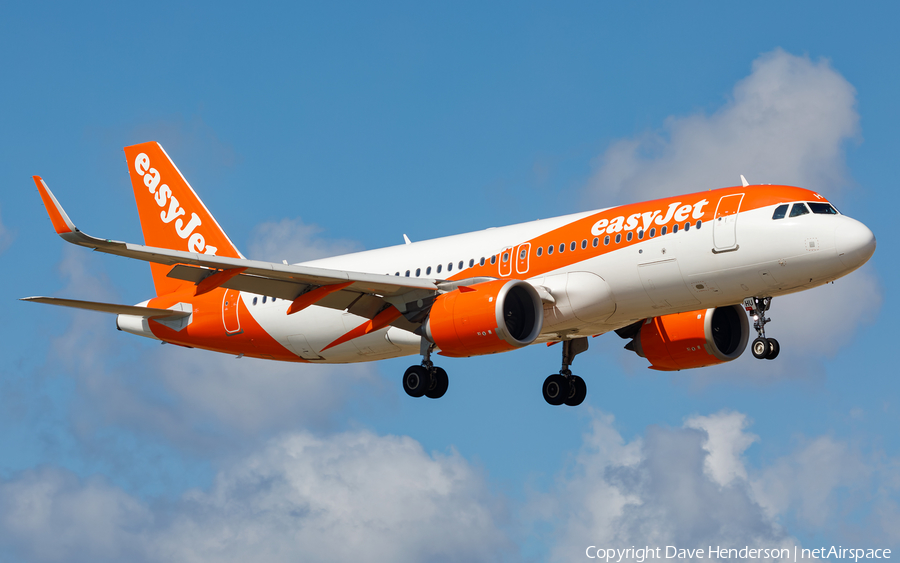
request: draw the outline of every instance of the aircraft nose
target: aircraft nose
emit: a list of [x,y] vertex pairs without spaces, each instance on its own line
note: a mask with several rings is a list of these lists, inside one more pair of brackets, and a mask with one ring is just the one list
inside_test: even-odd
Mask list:
[[855,269],[863,265],[874,253],[876,246],[875,236],[870,229],[860,222],[848,217],[843,217],[843,222],[835,229],[835,243],[837,254],[844,265],[849,268]]

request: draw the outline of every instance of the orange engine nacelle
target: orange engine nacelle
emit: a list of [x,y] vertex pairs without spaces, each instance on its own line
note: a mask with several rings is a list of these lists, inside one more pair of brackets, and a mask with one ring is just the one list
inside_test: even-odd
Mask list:
[[743,309],[739,305],[660,316],[645,320],[626,348],[634,351],[651,362],[650,368],[663,371],[672,371],[709,366],[733,360],[740,356],[746,347],[749,337],[749,323]]
[[543,323],[543,306],[537,291],[529,283],[518,280],[496,280],[468,286],[463,286],[437,297],[431,309],[425,328],[425,335],[441,349],[440,355],[455,357],[465,357],[503,352],[528,345],[537,338]]

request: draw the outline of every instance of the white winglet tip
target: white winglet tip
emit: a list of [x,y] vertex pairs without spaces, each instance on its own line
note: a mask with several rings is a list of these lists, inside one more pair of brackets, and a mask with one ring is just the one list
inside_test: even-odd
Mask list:
[[744,187],[748,187],[749,185],[749,183],[744,176],[745,175],[740,175],[741,180],[743,188]]

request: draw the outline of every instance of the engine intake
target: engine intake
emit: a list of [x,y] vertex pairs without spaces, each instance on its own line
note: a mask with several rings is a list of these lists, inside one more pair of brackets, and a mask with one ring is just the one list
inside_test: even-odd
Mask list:
[[440,354],[452,357],[465,357],[503,352],[531,344],[537,337],[543,323],[543,306],[537,291],[529,283],[519,280],[496,280],[468,286],[463,286],[437,297],[431,309],[425,328],[425,335],[441,349]]
[[736,359],[743,353],[749,338],[749,323],[746,315],[740,305],[729,306],[662,316],[645,320],[626,347],[652,362],[650,368],[663,371],[672,371],[716,365]]

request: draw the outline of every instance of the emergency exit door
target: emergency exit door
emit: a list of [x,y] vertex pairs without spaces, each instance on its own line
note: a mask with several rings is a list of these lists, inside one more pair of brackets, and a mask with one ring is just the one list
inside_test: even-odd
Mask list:
[[239,333],[241,330],[239,316],[240,292],[233,289],[227,289],[224,294],[222,308],[223,322],[226,333],[231,334]]

